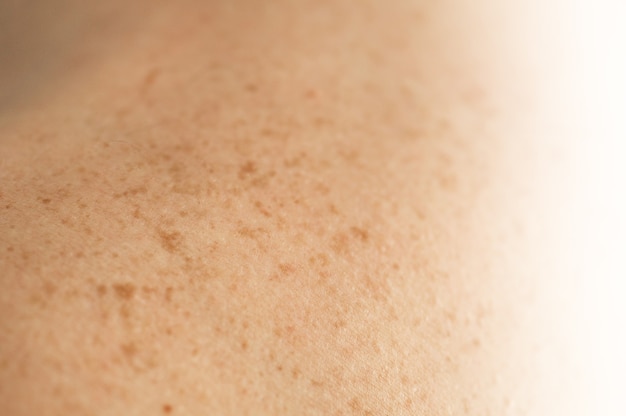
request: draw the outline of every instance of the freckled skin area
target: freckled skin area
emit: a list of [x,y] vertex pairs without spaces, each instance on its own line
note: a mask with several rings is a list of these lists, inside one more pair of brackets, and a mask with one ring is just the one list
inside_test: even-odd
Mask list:
[[[64,1],[67,12],[30,35],[48,37],[54,57],[42,58],[38,52],[21,51],[3,71],[22,88],[2,95],[0,110],[0,413],[10,415],[153,415],[157,414],[288,415],[478,415],[575,414],[565,386],[551,308],[556,308],[549,277],[555,266],[538,254],[550,240],[551,215],[536,188],[538,176],[551,193],[560,166],[550,156],[557,145],[531,135],[533,77],[524,73],[527,58],[508,24],[513,11],[488,2],[351,1],[240,1],[113,4],[89,8]],[[54,61],[38,74],[15,75],[46,59]]]

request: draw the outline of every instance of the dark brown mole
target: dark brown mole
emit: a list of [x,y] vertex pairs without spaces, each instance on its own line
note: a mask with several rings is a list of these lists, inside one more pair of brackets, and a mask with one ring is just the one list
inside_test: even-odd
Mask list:
[[122,283],[120,284],[115,284],[112,286],[115,293],[118,297],[124,300],[128,300],[132,299],[135,293],[135,286],[129,283]]
[[164,404],[162,407],[163,413],[170,414],[173,410],[172,406],[169,404]]

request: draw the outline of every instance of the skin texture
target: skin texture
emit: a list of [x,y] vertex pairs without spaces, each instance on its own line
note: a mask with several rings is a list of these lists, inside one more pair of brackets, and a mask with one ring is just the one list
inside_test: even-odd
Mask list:
[[[567,152],[555,117],[541,106],[541,87],[555,64],[530,46],[525,30],[532,7],[503,2],[335,1],[242,0],[201,2],[113,2],[98,6],[69,1],[43,2],[39,12],[9,5],[2,53],[4,65],[0,104],[0,408],[5,415],[153,415],[158,414],[287,415],[522,415],[577,414],[575,370],[568,352],[573,285],[565,282],[568,271],[556,253],[567,190]],[[43,22],[30,33],[22,21]]]

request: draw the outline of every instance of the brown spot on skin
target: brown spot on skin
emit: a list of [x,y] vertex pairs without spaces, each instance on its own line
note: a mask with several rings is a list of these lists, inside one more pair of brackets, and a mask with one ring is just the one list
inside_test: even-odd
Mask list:
[[141,94],[145,94],[155,83],[160,75],[161,71],[159,68],[153,68],[145,75],[140,88]]
[[350,230],[353,236],[354,236],[363,242],[365,242],[369,240],[369,233],[361,228],[357,227],[351,227]]
[[147,187],[145,186],[137,186],[139,187],[130,188],[121,193],[116,194],[115,193],[114,198],[128,197],[132,197],[137,195],[146,193],[147,191]]
[[258,86],[256,84],[252,83],[249,83],[245,85],[245,90],[251,93],[253,93],[257,91],[258,90]]
[[57,290],[56,286],[52,283],[48,281],[47,280],[44,284],[44,285],[43,289],[46,296],[49,297],[55,294]]
[[172,298],[173,289],[171,286],[166,288],[164,297],[166,302],[169,303],[171,302]]
[[172,406],[169,404],[164,404],[162,407],[163,413],[168,414],[170,414],[173,410]]
[[257,187],[262,187],[267,186],[268,182],[269,183],[270,179],[276,176],[276,172],[273,170],[270,171],[253,179],[250,183],[252,186]]
[[452,174],[445,173],[441,173],[438,177],[437,176],[439,184],[441,188],[447,191],[455,191],[458,187],[458,181],[456,176]]
[[241,236],[253,239],[258,239],[260,235],[261,234],[265,234],[267,231],[264,229],[259,227],[255,228],[247,227],[240,227],[237,231],[237,233]]
[[243,351],[247,351],[248,347],[248,342],[245,340],[244,339],[241,343],[241,348]]
[[136,356],[137,352],[137,347],[132,343],[128,343],[126,344],[122,344],[121,346],[121,350],[124,355],[127,359],[131,359]]
[[104,285],[99,285],[96,287],[96,291],[99,297],[106,295],[107,291],[107,287]]
[[176,231],[170,232],[163,231],[159,231],[159,235],[161,246],[167,251],[171,253],[175,253],[180,251],[182,243],[183,238],[181,233]]
[[51,201],[51,199],[49,198],[40,198],[39,201],[44,204],[49,204]]
[[298,367],[294,367],[291,372],[291,375],[293,379],[298,379],[300,377],[301,373],[300,369]]
[[348,404],[355,414],[367,416],[372,416],[374,412],[367,410],[365,410],[358,398],[354,397]]
[[266,209],[260,201],[255,201],[254,206],[255,204],[256,209],[264,216],[268,218],[272,217],[271,216],[271,213]]
[[252,161],[248,161],[240,167],[239,172],[239,177],[240,179],[244,179],[250,175],[254,174],[257,170],[256,164]]
[[121,284],[115,284],[112,286],[115,293],[120,299],[128,301],[128,300],[132,299],[135,293],[135,286],[129,283],[123,283]]
[[331,243],[331,247],[334,252],[339,255],[344,255],[348,253],[349,245],[349,240],[348,236],[344,233],[337,233],[333,238]]
[[287,274],[291,274],[296,271],[296,267],[293,265],[284,263],[279,265],[280,272],[286,275]]
[[323,381],[315,380],[311,379],[310,382],[312,386],[316,388],[320,388],[324,387],[324,383]]
[[130,310],[127,305],[122,305],[120,308],[119,312],[121,317],[125,320],[128,321],[130,318]]

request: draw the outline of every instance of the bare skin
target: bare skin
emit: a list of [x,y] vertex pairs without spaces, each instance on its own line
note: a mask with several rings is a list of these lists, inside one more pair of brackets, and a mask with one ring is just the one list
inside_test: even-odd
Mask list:
[[[569,362],[563,353],[570,298],[551,248],[558,244],[559,189],[565,174],[561,142],[544,137],[535,106],[538,71],[519,36],[522,25],[512,7],[483,3],[390,1],[333,1],[236,1],[112,4],[93,9],[66,1],[48,25],[20,41],[29,46],[49,38],[51,56],[43,56],[35,47],[6,49],[14,58],[4,70],[7,83],[0,105],[0,407],[6,415],[208,415],[522,415],[577,414]],[[29,15],[16,7],[15,16]]]

